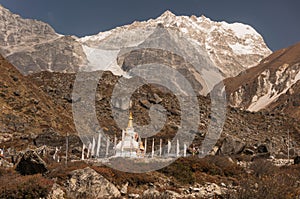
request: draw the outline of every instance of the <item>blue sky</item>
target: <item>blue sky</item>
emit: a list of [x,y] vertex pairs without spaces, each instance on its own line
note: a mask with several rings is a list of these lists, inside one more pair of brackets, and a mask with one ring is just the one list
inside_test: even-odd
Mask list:
[[166,10],[170,10],[177,15],[194,15],[199,16],[203,15],[217,21],[240,22],[251,25],[262,35],[270,48],[274,50],[287,47],[300,41],[300,0],[228,0],[224,1],[218,0],[123,0],[0,0],[0,4],[7,8],[13,12],[19,14],[23,17],[37,19],[49,23],[58,33],[70,35],[82,36],[95,34],[101,31],[108,30],[121,25],[128,24],[136,20],[146,20],[150,18],[156,18]]

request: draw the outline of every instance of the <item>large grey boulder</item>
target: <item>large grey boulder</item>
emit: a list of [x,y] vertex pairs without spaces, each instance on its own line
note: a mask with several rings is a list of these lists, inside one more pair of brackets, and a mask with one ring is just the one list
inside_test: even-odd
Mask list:
[[141,198],[158,198],[160,196],[160,192],[154,188],[149,188],[151,189],[148,189],[143,192],[143,197]]
[[70,177],[67,182],[67,193],[70,198],[95,198],[93,199],[102,198],[111,198],[120,197],[121,195],[119,191],[114,184],[113,184],[106,179],[101,175],[94,170],[88,167],[86,167],[86,168],[73,171],[70,173]]
[[47,199],[63,199],[67,198],[65,196],[65,192],[64,192],[62,187],[56,183],[54,183],[50,192],[47,197]]
[[241,153],[244,149],[246,144],[244,142],[237,138],[230,136],[229,136],[225,138],[224,139],[221,146],[219,150],[219,154],[220,153],[224,155],[238,154]]

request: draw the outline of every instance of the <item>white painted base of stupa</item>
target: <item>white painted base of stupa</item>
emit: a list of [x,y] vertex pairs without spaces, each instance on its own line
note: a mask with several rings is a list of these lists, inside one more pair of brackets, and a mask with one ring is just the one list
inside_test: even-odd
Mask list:
[[138,158],[138,156],[136,152],[134,151],[117,151],[115,157],[125,157],[134,158]]

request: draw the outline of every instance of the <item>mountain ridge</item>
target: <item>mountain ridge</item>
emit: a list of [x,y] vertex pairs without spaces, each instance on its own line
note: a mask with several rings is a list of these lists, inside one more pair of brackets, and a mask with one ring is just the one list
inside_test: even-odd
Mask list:
[[277,51],[272,54],[268,57],[261,61],[261,63],[254,67],[247,70],[235,77],[229,78],[224,81],[230,105],[251,111],[259,111],[264,109],[270,111],[280,111],[297,118],[300,112],[299,107],[296,101],[297,101],[299,93],[297,85],[299,85],[300,75],[300,60],[299,56],[300,52],[300,43],[291,46]]
[[[176,29],[177,31],[182,33],[184,37],[188,38],[202,47],[207,51],[211,59],[215,64],[221,70],[225,77],[234,76],[245,69],[255,65],[263,58],[271,53],[270,48],[269,50],[262,38],[251,26],[238,23],[229,24],[225,22],[214,22],[202,15],[201,17],[191,16],[192,17],[184,16],[175,16],[171,11],[167,11],[155,19],[148,19],[150,20],[140,22],[136,21],[131,24],[122,26],[111,30],[99,33],[95,35],[79,38],[79,41],[83,42],[85,45],[94,47],[96,49],[112,37],[115,38],[115,35],[121,34],[128,35],[122,32],[137,30],[142,32],[144,31],[138,29],[147,29],[162,25],[166,28]],[[132,40],[132,45],[139,45],[139,40]],[[146,33],[145,38],[148,36]],[[144,39],[143,36],[140,40]],[[137,37],[141,37],[138,34]]]
[[[120,49],[135,46],[144,40],[151,34],[151,29],[162,23],[166,29],[176,30],[185,37],[207,51],[211,60],[220,70],[224,77],[229,77],[234,76],[245,69],[257,64],[259,60],[272,53],[259,34],[250,26],[239,23],[229,24],[225,22],[214,22],[203,16],[197,18],[196,16],[177,16],[169,11],[167,11],[155,19],[150,19],[146,21],[138,22],[116,28],[105,32],[101,32],[96,35],[79,38],[75,36],[66,36],[56,33],[52,27],[45,23],[35,20],[27,19],[23,19],[18,15],[12,13],[6,8],[0,7],[0,15],[3,20],[0,23],[0,27],[3,31],[0,35],[0,52],[25,75],[46,70],[56,72],[76,72],[79,70],[93,71],[98,70],[109,70],[118,75],[123,75],[124,73],[119,65],[115,62],[111,65],[99,67],[99,60],[112,56],[116,59],[116,55],[112,51],[106,51],[113,48]],[[114,37],[120,39],[113,42],[108,39]],[[38,27],[47,27],[45,31],[34,32],[43,29]],[[247,34],[240,34],[244,32],[245,30]]]

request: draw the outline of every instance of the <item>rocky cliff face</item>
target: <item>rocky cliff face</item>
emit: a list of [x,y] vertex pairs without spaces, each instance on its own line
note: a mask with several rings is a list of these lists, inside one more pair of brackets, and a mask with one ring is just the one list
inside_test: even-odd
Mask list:
[[0,5],[0,19],[1,17],[0,27],[1,31],[0,36],[0,42],[2,50],[6,52],[6,54],[10,54],[14,51],[21,50],[20,47],[24,47],[51,40],[60,37],[53,29],[50,25],[36,20],[26,19],[21,18],[20,16],[12,13]]
[[0,7],[0,15],[1,19],[0,24],[0,52],[24,74],[33,73],[46,70],[60,72],[77,72],[79,69],[92,71],[99,70],[108,70],[117,75],[123,75],[125,72],[117,61],[119,54],[122,49],[137,46],[144,42],[153,32],[157,26],[161,26],[167,31],[171,31],[176,32],[194,44],[200,51],[204,51],[210,60],[220,71],[223,77],[231,77],[246,69],[255,65],[263,58],[270,54],[271,52],[264,42],[262,37],[250,26],[238,23],[229,24],[225,22],[215,22],[203,16],[199,17],[193,16],[177,16],[167,11],[157,18],[141,22],[135,22],[129,25],[115,28],[115,29],[79,39],[73,36],[65,36],[57,34],[48,24],[36,20],[26,19],[22,19],[20,16],[13,14],[7,9]]
[[299,56],[300,52],[300,44],[299,43],[290,47],[277,51],[265,59],[257,66],[245,71],[236,77],[227,79],[225,81],[226,88],[230,104],[235,107],[239,107],[251,111],[258,111],[264,109],[271,111],[279,111],[290,115],[296,118],[299,116],[299,105],[298,101],[299,97],[299,91],[298,87],[300,78],[300,60]]
[[0,5],[0,53],[9,60],[12,64],[18,68],[21,73],[26,74],[33,73],[46,70],[50,71],[73,72],[77,71],[86,62],[84,53],[80,43],[73,37],[60,35],[55,32],[51,26],[40,21],[22,18],[18,15],[12,13]]

